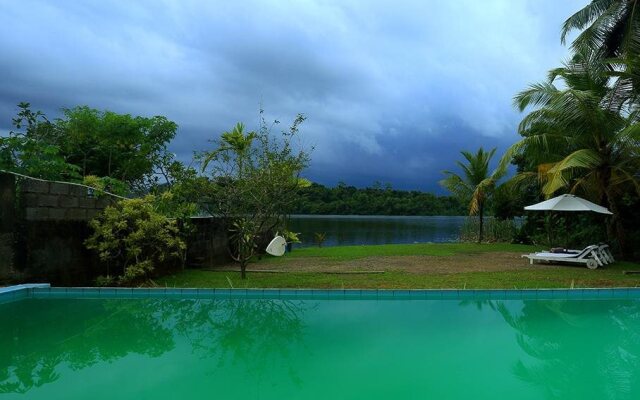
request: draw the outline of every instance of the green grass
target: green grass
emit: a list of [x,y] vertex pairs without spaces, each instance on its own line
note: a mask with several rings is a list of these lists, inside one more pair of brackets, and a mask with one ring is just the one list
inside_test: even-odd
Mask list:
[[186,270],[178,274],[166,277],[156,283],[162,286],[173,287],[213,287],[230,288],[229,279],[235,288],[324,288],[345,289],[349,288],[422,289],[432,288],[473,289],[487,289],[492,288],[501,289],[592,287],[633,287],[640,286],[640,278],[636,275],[624,275],[621,271],[631,269],[640,269],[640,265],[631,263],[619,263],[615,266],[593,271],[576,267],[560,267],[552,270],[544,269],[528,271],[479,272],[444,274],[417,274],[401,272],[389,272],[382,274],[348,274],[342,275],[319,273],[265,273],[253,272],[248,274],[248,278],[242,281],[238,272],[218,272],[198,270]]
[[[387,272],[380,274],[330,274],[318,272],[302,272],[272,273],[250,272],[246,280],[242,280],[238,272],[218,272],[202,270],[186,270],[174,275],[167,276],[157,281],[157,285],[171,287],[212,287],[229,288],[231,284],[236,288],[331,288],[338,289],[347,288],[424,289],[429,288],[476,289],[502,288],[507,289],[542,288],[597,287],[633,287],[640,286],[640,275],[624,275],[623,270],[640,270],[640,264],[625,262],[618,262],[611,266],[594,270],[590,270],[584,267],[560,266],[553,268],[528,269],[509,271],[442,273],[433,273]],[[295,249],[287,258],[324,258],[338,261],[377,256],[410,256],[414,255],[447,256],[464,253],[477,253],[481,257],[481,253],[500,252],[530,252],[538,247],[504,244],[411,244],[407,245],[355,246]],[[284,262],[281,258],[265,258],[259,263],[275,263]]]
[[525,245],[498,243],[492,244],[448,243],[429,243],[425,244],[405,244],[383,245],[341,246],[317,248],[319,247],[296,248],[284,258],[276,257],[271,257],[263,258],[262,262],[268,262],[275,263],[284,262],[289,259],[319,257],[339,261],[344,261],[357,259],[366,257],[385,256],[415,256],[419,255],[434,256],[448,256],[465,253],[508,252],[521,252],[526,253],[532,251],[538,247]]

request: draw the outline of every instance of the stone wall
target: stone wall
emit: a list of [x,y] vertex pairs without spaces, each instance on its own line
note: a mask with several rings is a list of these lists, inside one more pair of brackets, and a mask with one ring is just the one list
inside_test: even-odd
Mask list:
[[12,175],[0,173],[0,283],[3,277],[15,276],[14,265],[14,227],[16,218],[15,211],[16,198],[15,187],[15,177]]
[[186,263],[187,267],[194,268],[210,267],[226,263],[231,261],[228,251],[228,237],[225,223],[223,219],[210,217],[192,218],[191,222],[193,229],[187,240],[187,254]]
[[19,201],[23,205],[24,219],[28,221],[87,221],[92,219],[107,206],[117,201],[117,197],[102,193],[98,197],[93,189],[80,185],[31,179],[25,179],[19,186]]
[[[107,206],[117,201],[118,197],[103,193],[99,195],[92,189],[82,185],[49,181],[20,177],[0,172],[0,283],[23,282],[47,282],[56,285],[92,285],[95,278],[106,273],[106,266],[99,262],[95,253],[86,249],[84,243],[91,233],[88,222],[97,215]],[[191,267],[210,267],[230,261],[227,249],[228,239],[224,221],[217,218],[192,218],[193,229],[187,239],[187,253],[186,266]]]
[[88,222],[107,206],[117,201],[118,197],[103,193],[98,194],[92,189],[83,185],[47,181],[0,173],[0,219],[2,223],[0,227],[0,282],[5,281],[21,282],[27,280],[35,282],[42,281],[62,285],[88,285],[95,277],[103,272],[104,267],[98,261],[96,255],[85,248],[84,242],[90,234]]

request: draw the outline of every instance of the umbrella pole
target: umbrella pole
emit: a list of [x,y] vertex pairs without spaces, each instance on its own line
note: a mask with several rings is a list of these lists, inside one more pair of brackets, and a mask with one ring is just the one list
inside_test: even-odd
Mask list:
[[565,212],[565,249],[568,249],[569,247],[569,218],[568,220],[567,215]]
[[551,246],[552,246],[552,242],[550,224],[551,226],[551,214],[553,214],[549,211],[545,211],[545,225],[547,232],[547,238],[550,245]]

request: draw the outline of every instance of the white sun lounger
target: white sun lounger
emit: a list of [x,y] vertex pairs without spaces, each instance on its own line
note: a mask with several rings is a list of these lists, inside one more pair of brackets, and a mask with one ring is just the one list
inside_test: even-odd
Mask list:
[[602,257],[604,262],[608,264],[615,262],[615,260],[612,253],[610,248],[609,245],[605,244],[600,244],[598,250]]
[[[599,260],[604,264],[610,264],[616,261],[615,260],[608,244],[602,243],[597,244],[597,251]],[[582,252],[579,250],[568,250],[569,253],[577,253],[575,254]]]
[[602,256],[598,253],[599,246],[595,245],[591,245],[577,253],[557,253],[545,252],[533,253],[521,256],[530,260],[530,264],[534,264],[534,261],[559,262],[585,264],[590,269],[595,269],[599,266],[603,266]]

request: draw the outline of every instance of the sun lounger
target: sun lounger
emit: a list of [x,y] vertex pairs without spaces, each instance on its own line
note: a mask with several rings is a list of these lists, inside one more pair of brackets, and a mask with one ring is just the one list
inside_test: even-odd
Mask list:
[[[616,261],[615,260],[608,244],[600,243],[596,246],[598,247],[596,251],[598,255],[599,260],[604,264],[610,264]],[[576,254],[580,252],[580,250],[567,250],[568,253],[576,253]]]
[[545,252],[533,253],[521,256],[529,259],[531,265],[536,261],[570,263],[585,264],[590,269],[595,269],[599,266],[604,266],[603,257],[598,253],[599,246],[595,245],[591,245],[577,253],[557,253]]
[[615,260],[612,253],[610,248],[609,245],[605,244],[601,244],[599,247],[599,251],[605,260],[608,264],[615,262]]

